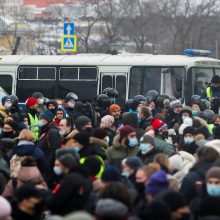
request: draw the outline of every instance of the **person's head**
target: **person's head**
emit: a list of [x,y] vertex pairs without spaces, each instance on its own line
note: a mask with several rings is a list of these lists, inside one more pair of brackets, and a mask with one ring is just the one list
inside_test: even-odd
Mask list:
[[31,130],[27,129],[23,129],[20,133],[18,137],[18,138],[21,142],[22,140],[34,142],[34,135]]
[[184,143],[186,144],[190,144],[194,141],[195,131],[194,127],[189,126],[185,128],[183,132]]
[[86,116],[79,116],[76,120],[75,124],[77,129],[77,130],[81,131],[90,130],[92,127],[91,119]]
[[6,120],[9,121],[13,121],[19,123],[20,119],[20,117],[18,115],[14,114],[10,114],[7,118]]
[[216,115],[214,119],[214,122],[215,126],[219,126],[220,124],[220,115]]
[[161,199],[170,207],[171,211],[171,215],[173,220],[190,220],[190,211],[185,200],[182,195],[178,192],[172,191],[166,191],[161,195]]
[[220,167],[213,167],[209,169],[206,175],[206,187],[208,195],[211,196],[219,197],[220,199]]
[[141,119],[149,118],[151,115],[150,111],[148,110],[150,109],[144,106],[142,106],[141,108],[140,106],[138,113],[138,117]]
[[154,168],[146,165],[141,167],[137,170],[136,175],[136,183],[146,183],[151,175],[157,171],[159,171]]
[[196,152],[196,160],[197,164],[206,163],[212,163],[216,161],[218,158],[219,160],[219,154],[214,148],[210,147],[199,147]]
[[146,154],[148,152],[152,149],[154,148],[154,138],[148,135],[145,135],[141,137],[140,140],[140,149],[142,154]]
[[160,136],[165,139],[168,138],[168,127],[166,123],[156,118],[153,118],[151,121],[153,129],[155,132],[155,134]]
[[45,104],[44,103],[44,98],[42,93],[40,92],[36,92],[32,94],[32,98],[35,98],[36,99],[38,104],[41,105]]
[[1,101],[2,101],[2,105],[4,106],[6,110],[9,110],[11,108],[12,104],[12,98],[11,100],[10,96],[4,96]]
[[54,115],[50,112],[52,111],[46,110],[44,111],[43,111],[39,114],[39,118],[38,125],[39,127],[43,127],[47,125],[48,123],[52,122],[52,121],[54,117]]
[[73,122],[72,118],[67,117],[67,118],[62,119],[59,124],[59,132],[61,137],[65,135],[70,133],[73,129]]
[[136,136],[136,132],[134,128],[128,125],[125,126],[119,129],[120,141],[122,144],[127,146],[131,148],[133,148],[137,146],[138,145],[138,141]]
[[17,204],[19,208],[20,209],[27,214],[32,215],[40,214],[40,212],[43,212],[43,207],[42,210],[41,210],[35,208],[42,202],[42,197],[40,192],[41,191],[37,189],[33,183],[25,183],[17,189],[16,196],[17,200]]
[[12,121],[8,121],[4,123],[2,131],[2,137],[7,138],[12,138],[16,135],[18,128],[18,124],[16,122]]
[[109,111],[110,115],[111,115],[115,118],[119,118],[121,114],[121,107],[120,106],[116,104],[112,104],[109,108]]
[[101,120],[100,127],[103,128],[113,128],[114,127],[113,123],[114,125],[114,117],[110,115],[108,115],[104,116]]
[[66,154],[57,158],[54,165],[54,169],[53,169],[55,174],[59,176],[61,175],[65,175],[73,171],[79,167],[79,159],[77,155],[71,154]]
[[170,167],[169,158],[166,154],[162,153],[157,154],[154,158],[154,162],[158,163],[161,167],[163,169],[166,171],[169,170]]
[[74,135],[74,137],[72,139],[72,145],[71,148],[72,146],[77,154],[82,148],[84,148],[89,147],[90,145],[90,135],[87,133],[89,132],[83,131],[80,132]]
[[75,105],[75,104],[78,100],[78,96],[74,93],[68,93],[65,98],[66,106],[66,107],[70,109],[74,109]]
[[31,156],[25,156],[23,160],[21,162],[21,167],[30,167],[37,166],[37,163],[35,159]]
[[0,205],[1,209],[0,214],[0,220],[9,220],[11,219],[10,215],[11,217],[11,213],[12,209],[10,203],[2,196],[0,196]]
[[192,109],[190,107],[186,106],[184,107],[183,107],[180,113],[183,120],[184,119],[192,116]]
[[31,109],[34,110],[36,110],[38,106],[38,100],[32,97],[29,97],[26,101],[26,106]]
[[116,182],[120,182],[121,180],[121,175],[118,169],[112,166],[107,166],[102,174],[101,179],[103,187],[104,188],[108,183],[113,181]]
[[199,103],[196,103],[196,102],[192,104],[192,116],[197,116],[201,110]]
[[174,113],[178,113],[179,114],[181,112],[182,108],[182,104],[180,100],[173,100],[175,101],[171,101],[170,104],[170,109],[172,109]]
[[220,77],[217,75],[216,75],[212,77],[211,83],[212,87],[217,88],[219,88],[220,86]]
[[137,171],[143,164],[139,157],[133,156],[126,158],[122,161],[122,175],[126,176],[124,177],[129,177],[129,176]]
[[63,108],[58,108],[56,114],[56,116],[58,120],[63,120],[61,119],[66,118],[66,115]]

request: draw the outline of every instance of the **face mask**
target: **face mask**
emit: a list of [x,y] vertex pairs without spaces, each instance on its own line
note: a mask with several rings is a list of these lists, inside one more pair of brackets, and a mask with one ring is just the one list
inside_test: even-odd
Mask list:
[[2,131],[2,137],[7,138],[12,138],[14,136],[13,131],[9,132],[6,132]]
[[59,130],[59,133],[62,138],[65,134],[65,131],[61,130]]
[[60,167],[54,166],[53,169],[54,173],[58,176],[60,176],[62,173],[62,171]]
[[45,120],[41,119],[38,121],[38,126],[41,127],[45,126],[47,123]]
[[57,112],[57,110],[55,109],[51,109],[49,110],[53,115],[54,116],[55,116]]
[[72,103],[70,105],[69,103],[69,108],[72,109],[74,109],[75,105],[76,104]]
[[207,189],[207,192],[209,196],[218,197],[219,196],[220,198],[220,186],[213,184],[208,184],[206,185]]
[[129,141],[128,145],[132,148],[136,146],[138,143],[138,142],[137,138],[131,138]]
[[192,110],[192,116],[196,116],[199,112],[198,110]]
[[5,103],[4,106],[6,109],[10,109],[12,105],[13,104],[7,103]]
[[44,99],[39,99],[38,104],[43,105],[44,101]]
[[143,154],[148,152],[151,148],[149,144],[141,143],[140,145],[140,149]]
[[130,173],[126,171],[121,174],[121,175],[125,177],[126,178],[128,178],[130,175]]
[[184,142],[187,144],[189,144],[193,142],[194,140],[194,138],[192,137],[184,137]]
[[62,105],[58,105],[58,108],[62,108],[63,106]]
[[80,151],[80,147],[75,147],[72,149],[76,152],[74,153],[78,153]]
[[189,116],[182,116],[182,118],[183,122],[186,118],[189,118]]
[[105,141],[108,145],[110,140],[109,136],[107,136],[105,137]]

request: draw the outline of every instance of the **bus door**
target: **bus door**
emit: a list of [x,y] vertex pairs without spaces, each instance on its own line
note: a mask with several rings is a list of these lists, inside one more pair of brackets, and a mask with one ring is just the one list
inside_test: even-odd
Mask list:
[[10,95],[13,94],[13,79],[12,75],[10,75],[6,72],[0,72],[0,103],[2,98],[2,97],[6,95]]
[[113,88],[117,90],[119,94],[119,96],[116,100],[116,103],[121,105],[123,106],[125,105],[125,101],[127,96],[127,80],[128,74],[126,73],[106,73],[102,72],[101,75],[100,90],[100,94],[105,88],[109,87]]

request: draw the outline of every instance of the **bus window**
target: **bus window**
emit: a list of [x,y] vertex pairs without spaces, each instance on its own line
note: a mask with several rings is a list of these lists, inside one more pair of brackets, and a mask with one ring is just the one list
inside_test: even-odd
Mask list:
[[215,68],[215,75],[216,75],[220,76],[220,69],[219,68]]
[[37,79],[37,67],[20,67],[18,71],[18,78],[21,79]]
[[78,68],[66,67],[62,67],[61,69],[60,67],[59,79],[62,80],[75,80],[73,79],[77,80],[78,78]]
[[10,75],[0,75],[0,92],[1,96],[7,95],[7,93],[10,94],[12,93],[12,76]]
[[125,104],[126,94],[126,76],[122,76],[118,75],[120,76],[116,76],[115,80],[116,84],[116,89],[119,93],[119,98],[117,98],[117,103],[123,106]]
[[113,84],[113,76],[109,75],[103,75],[102,78],[102,86],[101,91],[102,89],[101,93],[105,88],[109,87],[113,88],[114,87]]
[[80,68],[79,75],[79,79],[86,80],[97,80],[97,69],[95,68]]
[[38,70],[38,79],[47,79],[54,80],[56,79],[55,75],[56,73],[56,69],[54,68],[39,67]]
[[214,74],[214,72],[212,68],[192,68],[191,72],[192,74],[192,79],[194,90],[193,89],[193,94],[197,95],[204,96],[206,89],[208,85],[211,81],[212,78]]

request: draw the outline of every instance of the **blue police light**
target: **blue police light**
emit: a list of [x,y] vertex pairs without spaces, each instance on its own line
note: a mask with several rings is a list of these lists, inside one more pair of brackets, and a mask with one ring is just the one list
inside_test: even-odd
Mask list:
[[211,56],[212,52],[211,54],[211,51],[207,50],[204,50],[190,49],[185,49],[184,52],[185,55],[192,56]]

